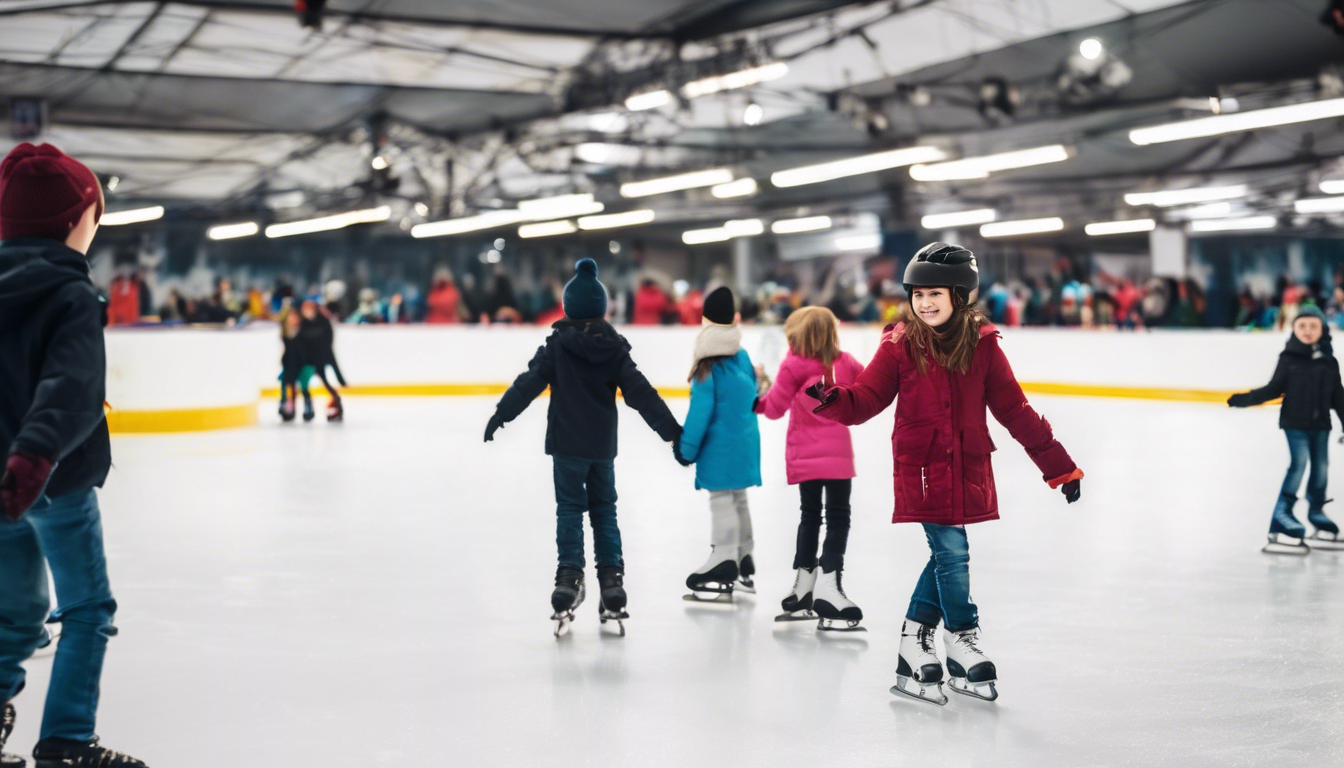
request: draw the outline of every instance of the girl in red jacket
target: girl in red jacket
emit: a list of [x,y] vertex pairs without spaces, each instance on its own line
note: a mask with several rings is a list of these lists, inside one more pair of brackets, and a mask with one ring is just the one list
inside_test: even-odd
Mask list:
[[893,521],[922,523],[932,555],[915,587],[902,630],[896,685],[892,692],[943,705],[948,700],[942,691],[943,668],[935,652],[934,633],[942,620],[951,686],[954,691],[987,700],[997,699],[995,666],[980,649],[979,617],[970,595],[966,525],[999,518],[990,455],[994,448],[986,424],[986,408],[1020,442],[1052,488],[1061,488],[1069,504],[1079,499],[1082,473],[1053,434],[1049,424],[1030,407],[999,345],[997,331],[972,306],[971,295],[978,287],[978,268],[972,252],[959,246],[931,242],[908,264],[904,279],[913,318],[896,326],[858,380],[852,386],[835,386],[826,380],[808,390],[821,401],[816,413],[845,425],[863,424],[897,400],[893,438],[895,505]]

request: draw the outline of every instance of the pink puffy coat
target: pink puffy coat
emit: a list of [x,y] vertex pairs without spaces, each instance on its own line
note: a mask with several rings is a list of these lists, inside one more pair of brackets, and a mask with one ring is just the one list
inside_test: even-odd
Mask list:
[[[787,411],[789,420],[786,442],[787,483],[794,484],[812,480],[832,480],[849,479],[855,476],[853,449],[848,427],[812,413],[818,402],[806,394],[805,389],[823,377],[826,369],[819,360],[801,357],[791,351],[783,362],[771,389],[758,403],[756,411],[770,419],[780,419]],[[834,384],[847,385],[853,384],[863,371],[863,366],[849,354],[843,353],[833,362]]]

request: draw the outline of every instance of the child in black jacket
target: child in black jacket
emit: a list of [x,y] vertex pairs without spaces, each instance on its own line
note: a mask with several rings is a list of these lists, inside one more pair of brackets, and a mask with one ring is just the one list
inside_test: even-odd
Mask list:
[[[1287,437],[1290,451],[1290,464],[1270,523],[1268,543],[1264,552],[1288,554],[1308,554],[1310,545],[1324,549],[1344,549],[1337,525],[1324,514],[1328,473],[1328,441],[1331,428],[1330,413],[1333,409],[1344,423],[1344,387],[1322,312],[1315,305],[1306,305],[1293,322],[1293,333],[1280,357],[1271,381],[1264,387],[1229,397],[1230,407],[1249,407],[1283,396],[1279,422]],[[1305,542],[1306,530],[1292,512],[1297,493],[1309,463],[1311,468],[1307,483],[1308,519],[1315,531]]]
[[607,291],[597,278],[597,264],[590,258],[577,263],[577,274],[564,288],[563,303],[566,318],[554,324],[554,330],[529,364],[503,396],[487,426],[485,439],[488,443],[499,428],[516,417],[549,386],[551,390],[545,448],[553,458],[557,514],[558,566],[552,598],[556,636],[564,634],[585,594],[583,514],[587,509],[592,529],[601,596],[602,622],[625,619],[624,563],[617,520],[614,461],[617,451],[617,414],[614,397],[619,386],[626,404],[634,408],[664,441],[676,443],[681,426],[630,357],[630,344],[606,321]]

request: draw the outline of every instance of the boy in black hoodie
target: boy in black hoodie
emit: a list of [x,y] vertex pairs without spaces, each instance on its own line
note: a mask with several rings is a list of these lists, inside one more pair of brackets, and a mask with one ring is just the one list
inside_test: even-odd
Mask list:
[[[1324,514],[1328,473],[1328,444],[1331,427],[1330,413],[1333,409],[1344,423],[1344,389],[1337,360],[1333,355],[1330,335],[1321,312],[1314,304],[1303,307],[1293,323],[1293,335],[1288,341],[1269,384],[1256,390],[1231,396],[1227,403],[1232,407],[1249,407],[1283,396],[1279,422],[1287,437],[1290,451],[1290,463],[1271,521],[1265,553],[1308,554],[1310,545],[1324,549],[1344,549],[1337,525]],[[1305,542],[1306,529],[1293,515],[1298,490],[1309,463],[1310,471],[1307,483],[1308,519],[1315,531]]]
[[[99,746],[94,731],[102,667],[116,606],[109,587],[96,489],[102,486],[110,467],[110,442],[104,411],[105,372],[104,309],[88,274],[87,254],[104,208],[100,182],[89,169],[52,146],[23,143],[0,162],[0,448],[8,452],[0,482],[0,717],[0,748],[15,717],[11,701],[25,686],[24,663],[43,640],[49,606],[47,568],[56,586],[58,606],[51,618],[62,624],[38,742],[32,751],[38,767],[93,766],[100,768],[145,768],[141,761]],[[21,758],[0,755],[0,765],[23,766]]]
[[558,565],[552,601],[557,637],[565,632],[584,596],[584,554],[583,513],[587,509],[592,530],[601,596],[602,622],[627,618],[621,538],[617,524],[614,461],[617,451],[617,414],[614,395],[619,387],[625,400],[665,442],[676,442],[681,430],[676,419],[630,357],[630,344],[605,320],[608,299],[606,289],[597,279],[597,264],[590,258],[577,263],[577,274],[564,288],[563,303],[566,318],[554,324],[554,330],[529,364],[503,396],[486,428],[485,441],[490,442],[498,429],[515,418],[549,386],[551,391],[545,449],[553,458],[557,513]]

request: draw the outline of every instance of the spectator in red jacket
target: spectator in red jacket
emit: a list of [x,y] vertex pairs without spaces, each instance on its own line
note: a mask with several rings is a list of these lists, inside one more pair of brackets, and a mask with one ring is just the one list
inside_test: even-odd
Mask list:
[[445,271],[438,276],[426,300],[428,310],[425,323],[434,324],[451,324],[458,323],[461,318],[461,298],[460,293],[454,282],[451,274]]
[[637,325],[657,325],[662,324],[664,316],[671,310],[671,303],[666,293],[657,284],[654,280],[646,278],[635,295],[632,324]]
[[943,669],[934,649],[933,635],[939,622],[943,622],[952,690],[991,701],[997,697],[995,665],[980,651],[978,611],[970,596],[966,525],[999,518],[990,454],[995,449],[986,424],[986,408],[1020,442],[1052,488],[1061,487],[1070,504],[1079,497],[1082,473],[1053,435],[1050,425],[1030,407],[1000,347],[998,331],[971,305],[971,294],[978,289],[978,270],[973,253],[960,247],[936,242],[923,248],[909,264],[904,281],[910,300],[910,321],[896,326],[853,386],[833,386],[826,380],[808,390],[820,399],[818,414],[846,425],[864,423],[897,401],[893,439],[895,506],[893,521],[922,523],[932,555],[917,584],[903,625],[895,693],[945,704],[941,688]]

